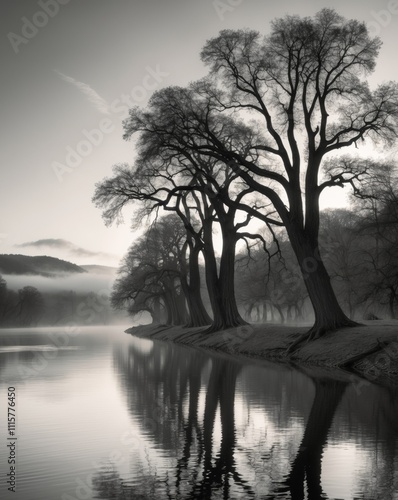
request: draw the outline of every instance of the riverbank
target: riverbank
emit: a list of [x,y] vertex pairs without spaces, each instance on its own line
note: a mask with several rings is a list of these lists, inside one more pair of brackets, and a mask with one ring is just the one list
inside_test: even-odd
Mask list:
[[286,354],[287,347],[308,329],[308,326],[294,326],[271,324],[253,324],[208,334],[204,333],[207,328],[186,328],[179,326],[151,325],[142,325],[130,328],[125,332],[138,337],[179,343],[205,349],[219,351],[236,356],[243,356],[287,363],[293,363],[307,369],[332,372],[336,375],[356,374],[372,382],[398,387],[398,320],[377,320],[373,321],[365,321],[360,326],[338,330],[327,334],[315,341],[300,344],[290,356]]

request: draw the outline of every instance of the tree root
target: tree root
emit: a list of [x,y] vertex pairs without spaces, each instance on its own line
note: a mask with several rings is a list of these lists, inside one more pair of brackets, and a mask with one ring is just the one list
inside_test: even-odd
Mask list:
[[382,341],[377,337],[377,344],[373,346],[364,352],[353,356],[340,363],[338,366],[340,368],[350,368],[354,364],[362,360],[371,355],[384,349],[389,346],[391,342]]
[[297,350],[299,345],[305,341],[309,341],[313,339],[315,334],[310,330],[306,332],[293,342],[292,342],[286,350],[285,354],[288,355],[292,354],[293,352]]
[[214,323],[204,330],[203,333],[207,335],[232,328],[238,328],[240,327],[249,325],[249,323],[242,319],[234,321],[229,324],[224,323],[220,324],[218,323],[216,324]]
[[286,355],[290,355],[299,348],[298,346],[304,342],[308,343],[309,342],[320,338],[327,333],[334,331],[341,328],[346,328],[353,327],[361,325],[351,320],[349,320],[341,325],[333,325],[332,327],[320,326],[315,325],[309,330],[303,334],[298,338],[290,344],[285,353]]

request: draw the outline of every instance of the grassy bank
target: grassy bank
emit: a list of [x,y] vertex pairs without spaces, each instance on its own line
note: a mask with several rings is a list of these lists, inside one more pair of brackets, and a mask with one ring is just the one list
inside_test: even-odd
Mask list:
[[178,326],[145,325],[129,328],[126,332],[138,337],[179,343],[205,349],[216,350],[236,356],[246,356],[281,362],[295,363],[304,369],[332,372],[336,376],[354,373],[370,381],[391,386],[398,387],[398,320],[363,321],[363,325],[352,328],[338,330],[328,334],[315,341],[301,344],[295,352],[287,357],[286,350],[289,345],[308,329],[308,327],[286,326],[271,324],[257,324],[234,328],[210,334],[204,333],[205,328],[186,328]]

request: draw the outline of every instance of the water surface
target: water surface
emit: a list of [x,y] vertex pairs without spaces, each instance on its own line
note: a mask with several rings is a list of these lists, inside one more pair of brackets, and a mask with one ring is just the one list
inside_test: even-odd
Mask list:
[[[62,328],[0,330],[0,403],[3,416],[0,420],[0,497],[19,500],[126,499],[252,498],[273,499],[343,499],[398,500],[398,405],[395,391],[354,380],[312,376],[292,367],[262,362],[236,359],[161,342],[138,339],[124,333],[122,327],[86,327],[69,330]],[[9,471],[7,447],[7,389],[10,385],[15,387],[17,399],[17,488],[15,494],[7,491],[5,474]]]

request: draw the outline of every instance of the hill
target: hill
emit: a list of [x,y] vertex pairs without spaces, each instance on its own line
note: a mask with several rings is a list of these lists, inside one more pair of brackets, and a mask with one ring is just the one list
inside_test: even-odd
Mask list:
[[38,275],[48,277],[53,277],[61,275],[87,272],[86,270],[79,266],[70,262],[56,258],[47,256],[29,256],[17,254],[0,254],[0,274],[13,275]]
[[105,275],[114,276],[117,274],[118,268],[110,266],[98,265],[81,265],[80,267],[86,271],[90,273],[102,274]]

